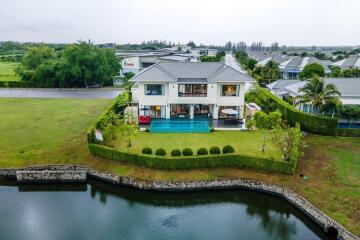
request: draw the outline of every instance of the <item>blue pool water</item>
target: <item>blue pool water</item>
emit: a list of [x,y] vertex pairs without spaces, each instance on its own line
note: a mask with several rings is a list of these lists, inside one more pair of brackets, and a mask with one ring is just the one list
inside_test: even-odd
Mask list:
[[359,129],[360,127],[360,123],[348,123],[342,122],[338,124],[338,128],[355,128]]
[[151,123],[150,128],[150,132],[210,132],[209,124],[208,120],[204,119],[198,119],[194,120],[186,119],[172,119],[168,120],[163,119],[159,120],[152,120]]

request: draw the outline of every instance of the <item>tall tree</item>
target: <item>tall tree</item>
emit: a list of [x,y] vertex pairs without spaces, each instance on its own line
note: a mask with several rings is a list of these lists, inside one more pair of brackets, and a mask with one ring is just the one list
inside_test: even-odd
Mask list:
[[317,63],[311,63],[306,65],[300,74],[300,77],[304,79],[311,78],[315,75],[319,77],[321,77],[325,76],[325,69],[321,64]]
[[326,84],[323,79],[316,76],[307,82],[304,87],[300,88],[299,92],[302,94],[299,99],[298,103],[311,104],[311,113],[320,114],[324,106],[333,102],[339,101],[340,92],[337,89],[335,85],[331,84]]

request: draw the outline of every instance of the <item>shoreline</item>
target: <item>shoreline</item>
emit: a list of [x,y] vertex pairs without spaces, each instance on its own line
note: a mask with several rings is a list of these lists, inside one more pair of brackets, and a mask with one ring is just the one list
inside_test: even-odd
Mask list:
[[330,231],[334,233],[338,233],[338,238],[346,240],[350,239],[359,240],[356,236],[314,206],[304,198],[287,188],[279,186],[256,181],[243,179],[229,180],[193,181],[183,181],[179,182],[163,181],[150,181],[137,179],[130,177],[124,177],[101,171],[96,170],[85,166],[75,165],[41,165],[15,169],[0,169],[0,177],[16,178],[18,182],[25,183],[37,183],[41,182],[45,183],[60,182],[84,182],[87,177],[93,178],[105,182],[147,191],[179,192],[213,190],[238,189],[245,189],[260,192],[277,196],[288,202],[306,215],[315,222],[327,232]]

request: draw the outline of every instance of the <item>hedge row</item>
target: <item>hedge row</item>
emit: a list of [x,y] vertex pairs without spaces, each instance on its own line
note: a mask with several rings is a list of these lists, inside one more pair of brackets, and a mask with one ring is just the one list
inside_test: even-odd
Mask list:
[[0,88],[30,88],[34,87],[33,84],[33,83],[25,81],[0,81]]
[[255,169],[286,174],[295,174],[296,163],[295,159],[288,161],[279,161],[257,157],[246,156],[234,154],[218,155],[193,156],[178,158],[152,156],[137,154],[125,153],[113,148],[102,145],[88,143],[90,153],[93,155],[122,162],[156,169],[167,170],[181,170],[199,168],[230,167],[250,168]]
[[87,132],[87,139],[88,143],[96,143],[97,141],[95,138],[95,132],[94,134],[95,129],[104,130],[104,129],[108,124],[108,119],[107,117],[111,111],[112,112],[118,113],[124,110],[127,105],[127,103],[123,100],[124,96],[124,94],[120,94],[112,103],[97,119],[95,123],[91,126],[89,128]]
[[292,144],[290,155],[290,163],[294,165],[294,169],[296,169],[298,158],[299,160],[300,154],[301,137],[301,133],[300,124],[298,123],[295,124],[295,129],[294,138]]
[[324,116],[318,116],[306,113],[298,110],[293,106],[274,95],[266,89],[260,88],[258,90],[263,100],[264,96],[266,98],[266,102],[259,103],[263,109],[265,104],[269,105],[274,104],[276,108],[282,113],[283,117],[291,126],[295,126],[296,122],[299,122],[301,126],[301,129],[307,132],[316,134],[327,135],[337,135],[338,121],[336,118],[332,118]]
[[339,128],[337,134],[339,135],[337,136],[352,137],[360,137],[360,129],[354,128]]

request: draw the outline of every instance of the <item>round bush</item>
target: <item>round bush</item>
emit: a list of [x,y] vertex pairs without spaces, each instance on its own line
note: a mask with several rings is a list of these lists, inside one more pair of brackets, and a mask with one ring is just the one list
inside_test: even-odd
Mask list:
[[142,154],[152,154],[152,149],[150,147],[146,147],[142,149]]
[[208,150],[205,148],[201,148],[197,150],[197,155],[208,155]]
[[224,146],[222,151],[223,151],[224,154],[230,153],[234,153],[235,151],[235,150],[232,146],[228,145],[227,145],[225,146]]
[[179,149],[175,149],[171,151],[171,156],[181,156],[181,151]]
[[166,151],[162,148],[160,148],[156,150],[155,154],[159,156],[165,156],[166,155]]
[[186,156],[192,156],[193,155],[193,151],[189,148],[184,148],[182,152],[183,155]]
[[219,147],[215,146],[214,146],[212,147],[211,147],[209,151],[211,155],[212,154],[220,154],[221,152]]

